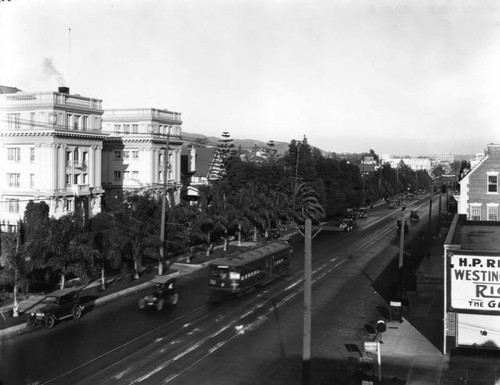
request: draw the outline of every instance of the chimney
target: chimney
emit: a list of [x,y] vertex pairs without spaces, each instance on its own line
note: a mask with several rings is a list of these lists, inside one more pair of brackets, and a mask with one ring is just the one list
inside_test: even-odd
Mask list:
[[58,90],[59,93],[68,94],[69,94],[69,87],[59,87]]

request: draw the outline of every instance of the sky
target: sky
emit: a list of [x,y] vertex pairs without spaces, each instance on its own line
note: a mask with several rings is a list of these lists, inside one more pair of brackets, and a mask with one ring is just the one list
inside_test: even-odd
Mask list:
[[371,148],[378,154],[409,155],[430,155],[438,153],[471,154],[482,152],[488,143],[499,143],[500,69],[500,2],[493,0],[221,0],[11,0],[0,2],[0,85],[17,87],[25,92],[56,91],[59,86],[68,86],[71,93],[102,99],[104,108],[160,108],[181,113],[185,132],[221,137],[222,132],[229,131],[231,138],[289,142],[306,137],[309,144],[329,152],[368,152]]

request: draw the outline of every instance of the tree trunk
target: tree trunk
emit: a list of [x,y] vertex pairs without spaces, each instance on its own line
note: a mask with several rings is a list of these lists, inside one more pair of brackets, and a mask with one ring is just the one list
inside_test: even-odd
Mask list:
[[61,274],[60,285],[60,289],[64,289],[65,287],[65,274],[63,271]]
[[160,260],[158,266],[158,275],[161,275],[159,276],[163,275],[163,262],[164,261]]
[[254,224],[253,231],[253,241],[256,242],[257,242],[257,228]]
[[14,295],[13,302],[13,317],[19,317],[19,312],[18,293],[18,287],[17,278],[18,272],[16,268],[15,270],[14,284],[13,293],[13,297]]
[[104,290],[105,290],[106,286],[105,279],[105,270],[104,266],[102,266],[101,271],[101,289]]
[[133,279],[139,279],[138,266],[138,260],[134,258],[134,275]]

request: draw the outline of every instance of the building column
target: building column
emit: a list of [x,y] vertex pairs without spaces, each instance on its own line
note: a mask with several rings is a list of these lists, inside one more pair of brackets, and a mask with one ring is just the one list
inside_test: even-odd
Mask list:
[[65,157],[66,153],[66,145],[59,144],[58,149],[58,163],[59,161],[58,168],[58,178],[59,184],[58,182],[59,188],[60,190],[64,190],[66,187],[66,161]]
[[159,160],[158,162],[160,152],[155,148],[153,150],[152,148],[153,154],[152,175],[153,179],[152,179],[151,183],[154,184],[159,182],[159,178],[158,173],[159,175]]
[[95,187],[101,188],[102,182],[101,178],[102,162],[102,146],[96,146],[95,156],[94,177],[94,181]]
[[94,159],[95,153],[95,146],[91,145],[89,149],[88,160],[87,171],[88,169],[88,179],[89,187],[95,187],[95,163]]
[[146,181],[146,184],[152,185],[154,182],[154,171],[155,157],[155,153],[154,149],[150,149],[148,156],[149,156],[149,162],[148,160],[149,166],[149,176]]
[[59,190],[58,189],[58,177],[57,179],[58,173],[58,145],[54,143],[54,144],[51,145],[52,149],[52,189],[55,191]]

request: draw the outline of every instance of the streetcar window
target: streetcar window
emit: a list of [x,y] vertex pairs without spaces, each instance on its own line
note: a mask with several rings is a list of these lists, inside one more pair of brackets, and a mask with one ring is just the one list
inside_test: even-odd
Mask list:
[[229,269],[227,268],[223,269],[212,269],[210,275],[213,277],[223,279],[227,279],[229,274]]

